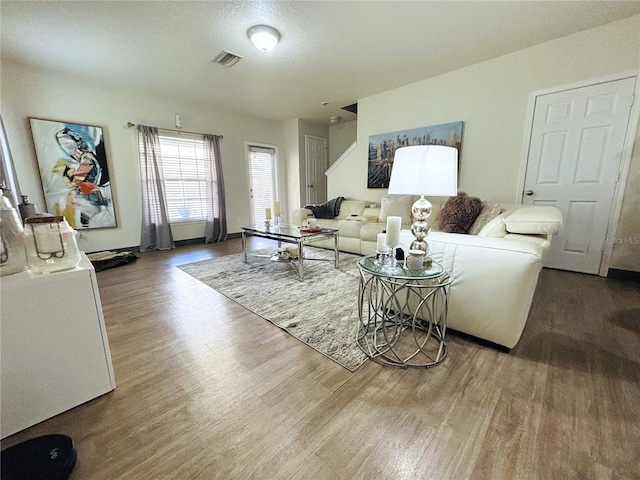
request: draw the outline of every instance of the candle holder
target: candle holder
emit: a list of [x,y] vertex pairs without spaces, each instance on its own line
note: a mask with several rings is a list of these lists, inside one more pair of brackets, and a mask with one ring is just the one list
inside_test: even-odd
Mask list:
[[398,265],[396,258],[397,249],[402,245],[387,245],[388,252],[385,264],[383,270],[388,273],[399,273],[404,270]]
[[267,229],[270,228],[271,222],[271,220],[269,219],[265,219],[265,226]]
[[273,218],[273,222],[275,227],[279,227],[281,223],[281,216],[279,215],[275,215]]
[[387,259],[389,255],[388,249],[384,251],[380,251],[376,250],[376,254],[375,265],[381,268],[385,266],[387,262]]

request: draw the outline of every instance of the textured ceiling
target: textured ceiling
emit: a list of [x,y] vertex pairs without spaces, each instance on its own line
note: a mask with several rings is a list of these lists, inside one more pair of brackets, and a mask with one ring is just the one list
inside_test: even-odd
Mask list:
[[[365,97],[639,13],[640,1],[470,1],[262,1],[258,2],[178,1],[60,1],[0,1],[2,59],[79,75],[124,88],[144,88],[151,93],[207,104],[222,109],[283,121],[298,117],[328,124],[332,114],[351,121],[356,115],[339,109]],[[276,49],[266,53],[256,50],[245,35],[249,26],[265,23],[279,29],[282,38]],[[244,58],[230,69],[211,62],[223,48]]]

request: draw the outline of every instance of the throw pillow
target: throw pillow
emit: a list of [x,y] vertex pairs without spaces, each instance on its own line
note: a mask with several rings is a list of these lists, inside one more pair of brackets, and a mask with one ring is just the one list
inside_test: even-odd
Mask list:
[[473,197],[469,196],[464,192],[459,192],[456,197],[451,197],[443,206],[436,218],[436,225],[440,231],[450,233],[467,233],[475,220],[481,212],[482,202],[478,197]]
[[494,202],[482,202],[482,210],[469,229],[468,233],[471,235],[477,235],[488,222],[492,219],[498,216],[501,212],[501,204]]
[[388,216],[398,216],[402,217],[402,225],[408,226],[412,224],[411,207],[414,202],[412,195],[405,196],[383,197],[381,201],[381,207],[378,222],[382,223],[386,223]]
[[503,238],[507,233],[505,226],[505,218],[510,215],[514,211],[510,210],[504,212],[490,220],[482,229],[478,234],[479,237],[496,237]]

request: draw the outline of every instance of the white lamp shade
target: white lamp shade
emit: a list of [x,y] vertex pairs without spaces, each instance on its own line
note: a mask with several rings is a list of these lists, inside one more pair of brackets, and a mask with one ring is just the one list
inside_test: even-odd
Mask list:
[[264,25],[258,25],[250,28],[247,33],[251,41],[257,49],[266,52],[272,50],[277,44],[280,38],[280,34],[275,28]]
[[453,196],[457,195],[458,179],[458,152],[456,148],[437,145],[422,145],[398,148],[395,153],[389,187],[388,194],[422,195],[433,196]]

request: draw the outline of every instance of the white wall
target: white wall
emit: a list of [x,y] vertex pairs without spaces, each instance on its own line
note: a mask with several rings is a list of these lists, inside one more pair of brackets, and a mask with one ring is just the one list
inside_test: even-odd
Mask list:
[[[328,148],[329,140],[329,130],[327,126],[318,124],[312,121],[300,119],[298,123],[299,130],[298,134],[299,148],[299,155],[300,163],[299,168],[300,180],[300,207],[305,205],[307,200],[306,183],[306,140],[305,136],[308,135],[326,139],[327,146]],[[328,154],[328,149],[326,153]]]
[[309,135],[324,138],[328,141],[329,132],[328,127],[307,120],[299,119],[293,119],[284,123],[284,136],[287,149],[285,162],[287,167],[287,197],[290,208],[287,210],[283,210],[283,214],[286,219],[290,220],[290,214],[292,209],[300,208],[306,204],[306,152],[305,135]]
[[[242,225],[250,222],[247,164],[243,142],[256,142],[283,147],[283,123],[219,111],[200,104],[187,103],[174,99],[149,96],[142,91],[126,91],[124,87],[103,86],[78,78],[40,70],[3,61],[1,75],[1,100],[2,114],[21,189],[43,212],[45,205],[27,117],[33,117],[102,126],[104,132],[118,225],[117,228],[85,231],[79,246],[86,251],[96,251],[116,248],[126,248],[139,245],[141,216],[141,194],[136,128],[126,128],[127,122],[174,129],[174,114],[182,114],[183,130],[224,135],[221,146],[226,194],[228,229],[230,233],[239,232]],[[197,223],[174,228],[175,240],[204,236],[203,224]],[[280,148],[280,162],[281,182],[285,181],[285,152]],[[289,208],[284,200],[283,209]]]
[[329,126],[329,165],[331,165],[356,141],[357,135],[357,120],[351,121]]
[[632,271],[640,271],[640,127],[637,133],[625,190],[625,196],[620,215],[620,220],[615,236],[606,240],[613,243],[613,252],[611,262],[611,268]]
[[[481,198],[511,203],[520,201],[517,190],[525,160],[523,149],[530,92],[640,68],[640,14],[630,18],[549,42],[450,73],[358,100],[357,148],[330,174],[328,188],[329,198],[341,195],[351,198],[378,201],[387,191],[380,189],[367,189],[367,164],[369,135],[458,121],[464,121],[463,141],[461,153],[459,189]],[[626,191],[618,232],[640,232],[640,225],[637,205],[638,185]],[[640,255],[635,245],[635,261],[620,249],[633,249],[634,245],[615,245],[611,268],[622,268],[621,257],[626,257],[624,268],[640,271]],[[639,158],[637,154],[632,161],[630,178],[637,174]]]
[[284,217],[290,222],[290,209],[299,208],[302,202],[300,194],[301,187],[300,174],[300,157],[299,146],[298,123],[298,119],[292,119],[284,123],[284,133],[286,149],[286,160],[285,160],[287,171],[286,182],[287,190],[287,197],[288,203],[291,207],[288,211],[282,210]]

